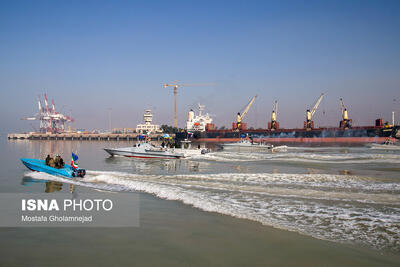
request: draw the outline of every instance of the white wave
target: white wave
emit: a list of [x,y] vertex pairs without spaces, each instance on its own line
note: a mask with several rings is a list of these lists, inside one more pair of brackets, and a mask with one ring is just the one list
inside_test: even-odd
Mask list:
[[395,164],[400,163],[400,154],[359,153],[332,153],[328,154],[304,152],[291,152],[269,153],[263,153],[257,152],[247,153],[239,152],[241,153],[229,152],[215,152],[204,155],[198,155],[190,157],[189,159],[196,160],[223,161],[221,162],[241,162],[252,161],[269,160],[287,162],[299,162],[322,163],[330,163],[334,164],[343,163],[353,164],[372,163],[390,163]]
[[363,243],[376,248],[386,248],[398,250],[400,243],[400,182],[383,182],[376,178],[340,175],[318,174],[248,174],[230,173],[208,174],[170,175],[142,175],[119,172],[88,171],[86,177],[80,180],[67,179],[36,173],[26,174],[33,178],[47,179],[105,190],[120,191],[140,191],[152,194],[164,199],[177,200],[203,210],[256,221],[266,225],[297,232],[323,239],[342,242],[354,241]]

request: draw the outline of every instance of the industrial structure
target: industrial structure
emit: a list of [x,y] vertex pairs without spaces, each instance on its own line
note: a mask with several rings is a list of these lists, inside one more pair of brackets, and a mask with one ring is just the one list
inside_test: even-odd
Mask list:
[[321,95],[315,103],[312,109],[307,109],[306,114],[306,121],[304,121],[304,128],[308,130],[310,130],[314,128],[314,121],[312,121],[312,117],[313,117],[321,102],[323,98],[324,94],[323,92]]
[[233,122],[232,125],[232,129],[235,130],[246,130],[247,128],[247,127],[246,123],[243,123],[243,119],[246,115],[253,104],[257,96],[257,95],[253,97],[247,105],[242,111],[237,113],[237,122]]
[[[323,92],[311,108],[306,110],[306,119],[302,128],[281,128],[277,120],[278,112],[278,102],[274,101],[270,120],[266,129],[247,129],[247,124],[243,121],[258,95],[252,98],[242,111],[238,113],[236,122],[232,122],[232,129],[222,128],[218,130],[212,122],[214,121],[209,114],[202,114],[205,106],[198,104],[199,112],[196,116],[194,111],[190,110],[186,126],[186,131],[179,131],[174,134],[176,141],[219,142],[235,142],[244,136],[251,136],[255,142],[294,144],[298,143],[307,144],[359,144],[400,140],[400,126],[396,126],[394,122],[394,113],[392,113],[392,125],[379,118],[375,120],[375,125],[365,126],[354,126],[342,98],[340,98],[340,109],[341,119],[338,126],[332,127],[314,127],[313,118],[324,96]],[[150,109],[145,111],[143,124],[138,124],[136,128],[127,128],[109,133],[79,131],[75,132],[65,132],[65,123],[74,121],[73,119],[56,111],[54,100],[50,107],[45,93],[43,106],[39,96],[38,103],[39,113],[31,117],[23,118],[27,120],[40,120],[40,132],[34,132],[22,134],[9,134],[8,139],[68,140],[136,140],[144,132],[151,133],[151,137],[159,141],[162,136],[159,126],[152,124],[153,116]],[[189,85],[178,84],[175,80],[175,84],[165,84],[164,87],[173,86],[175,94],[178,87]],[[175,98],[175,112],[176,110],[176,96]]]
[[277,100],[275,100],[273,106],[273,108],[271,116],[271,120],[268,124],[268,129],[272,131],[279,129],[279,122],[277,120],[278,107],[278,103]]
[[340,122],[339,127],[342,128],[346,129],[351,128],[352,122],[351,118],[350,120],[349,118],[347,108],[345,106],[342,98],[340,98],[340,107],[342,116],[342,120]]
[[139,133],[158,133],[162,132],[159,125],[152,124],[153,116],[150,109],[146,109],[145,112],[145,114],[143,116],[144,120],[144,124],[138,124],[136,128],[136,132]]
[[38,96],[38,109],[39,113],[34,115],[34,116],[22,118],[22,120],[27,120],[31,121],[38,120],[40,121],[40,133],[61,133],[65,132],[65,123],[75,121],[71,117],[60,113],[56,111],[54,100],[52,100],[52,104],[50,108],[49,106],[47,96],[48,95],[44,94],[44,107],[41,102],[40,96]]
[[176,128],[178,127],[177,120],[177,91],[178,87],[182,87],[197,86],[209,86],[213,84],[177,84],[178,81],[176,80],[175,79],[174,83],[169,83],[171,84],[166,83],[162,86],[165,88],[169,87],[173,87],[174,99],[174,127]]
[[[211,123],[206,124],[205,128],[199,127],[197,131],[192,127],[187,127],[187,132],[180,132],[176,133],[176,141],[191,139],[188,141],[205,142],[215,142],[219,143],[228,142],[237,142],[244,136],[251,136],[255,142],[294,144],[330,144],[334,145],[341,144],[360,144],[381,142],[400,139],[400,126],[395,126],[393,121],[392,125],[387,122],[383,123],[381,117],[375,121],[375,125],[367,126],[353,126],[352,121],[349,117],[342,98],[340,101],[341,105],[341,119],[339,127],[314,127],[314,123],[313,118],[324,96],[323,92],[310,109],[307,109],[303,128],[280,128],[277,120],[278,102],[274,101],[271,118],[266,129],[247,129],[247,125],[243,120],[254,102],[257,96],[254,96],[243,110],[243,111],[237,114],[237,121],[232,123],[232,129],[216,129]],[[188,122],[193,121],[194,112],[190,111]]]

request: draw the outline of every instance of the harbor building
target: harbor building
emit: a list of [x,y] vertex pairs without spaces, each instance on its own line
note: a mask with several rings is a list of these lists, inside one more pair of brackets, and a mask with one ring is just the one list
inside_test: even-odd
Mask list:
[[150,133],[158,133],[163,132],[160,130],[160,126],[155,124],[152,124],[153,116],[150,109],[146,109],[143,117],[144,119],[144,124],[138,124],[136,128],[136,132],[139,133],[145,133],[143,132]]

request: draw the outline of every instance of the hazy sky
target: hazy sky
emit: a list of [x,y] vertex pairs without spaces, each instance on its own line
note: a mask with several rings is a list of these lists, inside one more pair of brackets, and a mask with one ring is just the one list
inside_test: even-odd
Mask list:
[[112,127],[135,127],[142,119],[145,108],[152,108],[156,124],[173,123],[173,88],[164,89],[161,84],[177,80],[187,83],[215,83],[214,86],[180,88],[178,94],[179,125],[184,126],[188,111],[200,101],[213,116],[217,126],[230,126],[237,112],[241,110],[256,93],[258,98],[245,120],[252,127],[266,127],[274,99],[279,101],[278,119],[282,127],[302,127],[306,111],[324,91],[326,96],[315,116],[316,125],[337,125],[340,119],[339,98],[343,97],[355,125],[371,125],[378,116],[390,121],[392,109],[400,114],[400,1],[299,1],[167,1],[0,1],[0,132],[32,131],[30,123],[19,119],[37,113],[37,96],[46,92],[50,99],[54,98],[58,109],[76,118],[75,128],[108,129],[108,111],[111,107]]

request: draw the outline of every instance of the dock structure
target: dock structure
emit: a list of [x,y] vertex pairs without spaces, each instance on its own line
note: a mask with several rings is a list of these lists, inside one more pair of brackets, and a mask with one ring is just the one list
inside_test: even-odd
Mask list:
[[[57,134],[49,133],[13,133],[8,135],[8,139],[21,140],[21,139],[32,140],[78,140],[97,141],[95,140],[102,141],[130,141],[139,140],[139,135],[141,134],[135,133],[124,134],[108,133],[55,133]],[[163,134],[152,134],[150,138],[153,140],[161,140]],[[174,138],[175,134],[169,135]]]

